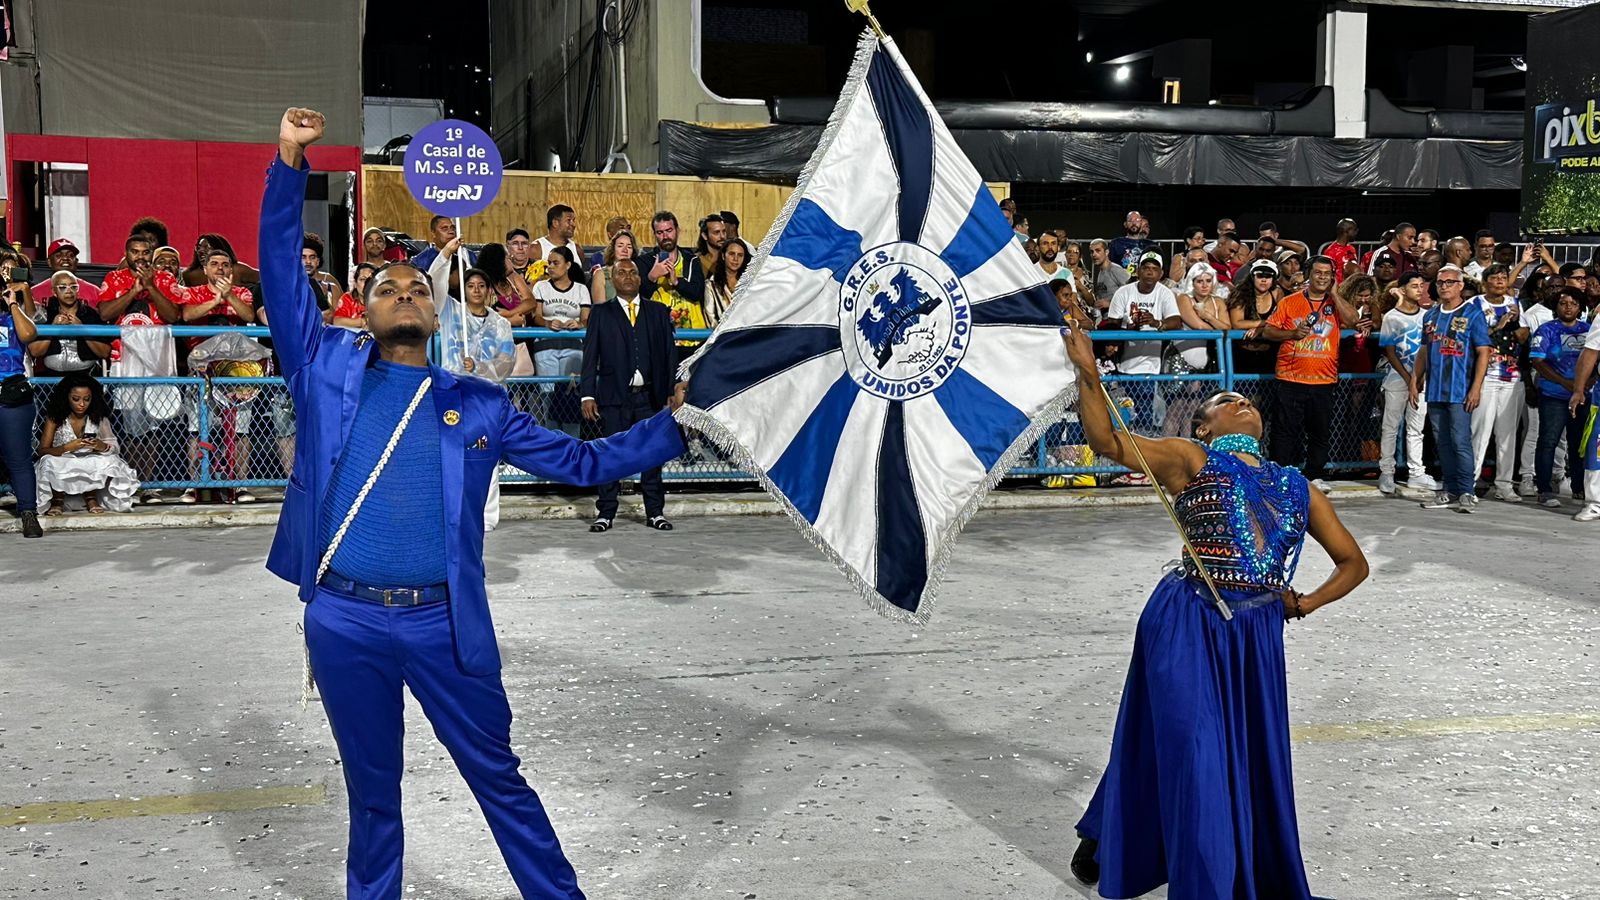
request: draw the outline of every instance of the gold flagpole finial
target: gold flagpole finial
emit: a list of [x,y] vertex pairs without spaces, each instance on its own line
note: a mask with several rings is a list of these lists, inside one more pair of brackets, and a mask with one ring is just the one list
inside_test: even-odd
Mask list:
[[844,0],[845,4],[850,11],[862,14],[867,18],[870,26],[880,40],[887,37],[880,24],[871,11],[868,0]]

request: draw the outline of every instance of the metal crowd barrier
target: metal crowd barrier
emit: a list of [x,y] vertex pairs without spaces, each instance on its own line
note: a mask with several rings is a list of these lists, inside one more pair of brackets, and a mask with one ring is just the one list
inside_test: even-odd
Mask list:
[[[282,377],[212,378],[192,377],[104,378],[123,455],[138,471],[147,489],[282,487],[287,480],[294,439],[292,403]],[[1161,331],[1093,331],[1094,341],[1207,341],[1212,370],[1184,374],[1110,375],[1104,378],[1134,431],[1150,436],[1187,436],[1192,413],[1206,397],[1219,390],[1237,390],[1257,400],[1269,428],[1272,376],[1235,373],[1232,346],[1243,332],[1187,330]],[[1376,374],[1341,374],[1334,415],[1330,469],[1375,468],[1382,402]],[[1030,456],[1009,474],[1019,477],[1067,476],[1084,486],[1128,470],[1090,457],[1075,411],[1047,425]],[[541,425],[582,438],[599,437],[595,424],[581,420],[575,376],[511,377],[505,386],[515,406],[532,414]],[[685,455],[664,467],[664,477],[679,481],[751,482],[709,442],[695,440]],[[41,337],[120,336],[117,326],[40,326]],[[173,326],[174,338],[205,337],[236,329],[254,337],[269,337],[265,327]],[[48,398],[59,376],[36,377],[36,440]],[[581,339],[583,332],[517,328],[514,337]],[[502,483],[537,484],[544,480],[506,464],[499,472]],[[711,332],[679,330],[680,339],[704,340]]]

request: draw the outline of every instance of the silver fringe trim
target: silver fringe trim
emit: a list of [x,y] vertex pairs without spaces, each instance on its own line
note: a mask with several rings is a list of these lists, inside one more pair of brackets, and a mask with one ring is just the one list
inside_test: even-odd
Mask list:
[[[862,88],[874,54],[879,46],[879,40],[870,28],[866,28],[859,39],[856,54],[839,99],[832,111],[815,151],[798,176],[795,188],[758,247],[730,302],[728,316],[722,319],[717,329],[694,354],[680,363],[679,380],[689,380],[694,365],[714,344],[720,334],[744,326],[748,305],[737,303],[748,291],[748,286],[755,283],[771,252],[790,220],[800,200],[804,198],[814,173],[834,142],[841,127],[843,118]],[[884,43],[892,48],[892,41],[886,39]]]
[[956,539],[991,491],[1025,453],[1031,449],[1045,430],[1055,423],[1079,397],[1076,379],[1041,409],[992,467],[959,513],[935,539],[937,550],[928,570],[926,583],[916,611],[908,611],[892,603],[865,580],[852,564],[839,555],[834,548],[797,509],[730,428],[708,411],[685,404],[674,414],[678,422],[701,433],[727,455],[732,462],[754,477],[775,500],[809,542],[829,559],[874,611],[891,620],[925,627],[931,619],[946,568],[953,552]]

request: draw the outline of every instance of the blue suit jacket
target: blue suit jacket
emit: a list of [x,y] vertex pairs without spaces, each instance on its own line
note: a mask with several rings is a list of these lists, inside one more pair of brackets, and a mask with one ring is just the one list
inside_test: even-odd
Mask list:
[[[483,513],[488,487],[502,458],[531,473],[575,485],[601,484],[661,465],[684,452],[682,437],[670,413],[665,411],[621,434],[599,441],[585,442],[539,427],[531,416],[513,407],[504,389],[488,381],[431,367],[433,405],[417,410],[439,417],[450,616],[458,665],[469,675],[486,675],[499,671],[500,659],[485,591],[483,557]],[[263,294],[275,347],[294,402],[296,429],[294,466],[267,565],[271,572],[297,585],[303,602],[314,597],[316,568],[325,549],[319,535],[322,506],[358,407],[364,372],[379,355],[371,335],[324,325],[299,260],[303,231],[301,215],[308,169],[295,170],[276,158],[268,172],[261,217],[259,256]],[[404,535],[397,535],[395,549],[404,552]],[[445,416],[456,411],[458,422],[450,426]],[[483,437],[486,448],[470,449]]]

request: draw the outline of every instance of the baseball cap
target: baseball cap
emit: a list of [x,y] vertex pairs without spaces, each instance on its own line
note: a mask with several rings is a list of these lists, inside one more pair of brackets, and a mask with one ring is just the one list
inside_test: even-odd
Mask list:
[[1249,268],[1252,275],[1259,271],[1266,271],[1275,277],[1279,274],[1279,268],[1277,264],[1271,260],[1267,259],[1258,259],[1252,261]]
[[1138,265],[1141,266],[1148,262],[1152,262],[1159,267],[1164,265],[1164,261],[1161,255],[1157,251],[1147,251],[1138,258]]
[[62,250],[71,250],[75,255],[80,253],[74,242],[66,238],[58,238],[50,243],[47,248],[46,257],[52,256]]

